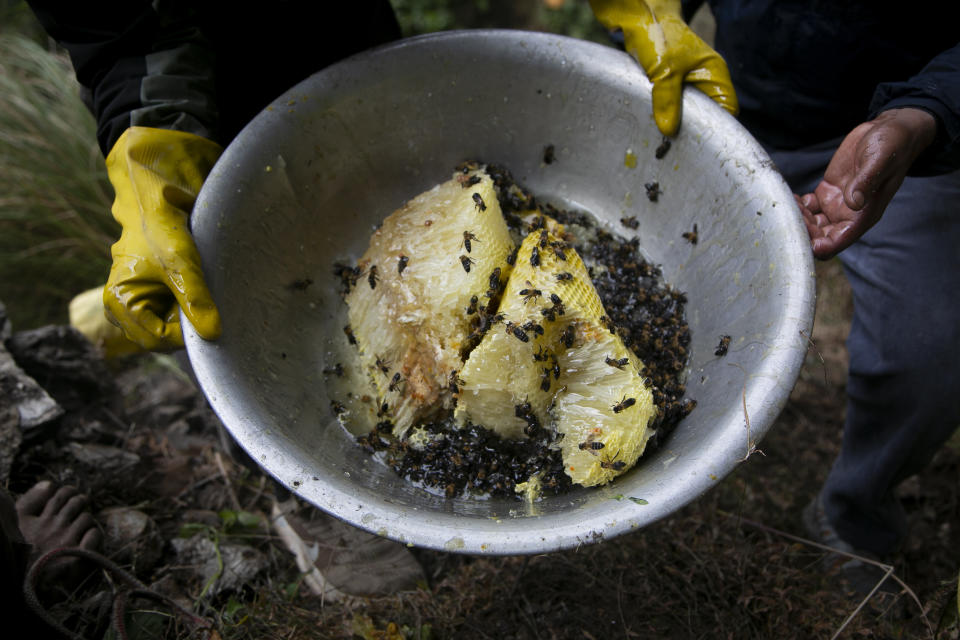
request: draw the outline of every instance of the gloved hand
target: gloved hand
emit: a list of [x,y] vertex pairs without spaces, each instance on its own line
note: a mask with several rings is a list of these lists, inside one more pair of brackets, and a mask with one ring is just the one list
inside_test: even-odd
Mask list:
[[678,131],[681,119],[683,82],[691,83],[733,115],[738,113],[738,104],[725,61],[685,24],[682,18],[680,0],[589,0],[597,20],[608,30],[622,29],[626,49],[640,64],[653,84],[652,94],[654,117],[659,130],[666,136],[674,136]]
[[221,332],[220,317],[202,275],[199,255],[189,229],[188,220],[196,197],[207,175],[222,151],[220,145],[196,135],[178,131],[132,126],[122,134],[107,157],[107,172],[116,194],[111,213],[122,226],[121,238],[112,247],[113,264],[102,296],[107,317],[121,328],[129,339],[149,350],[168,350],[182,348],[183,342],[178,312],[181,308],[200,336],[209,341],[218,338]]
[[133,354],[145,352],[142,347],[126,338],[122,330],[107,320],[103,303],[104,286],[99,286],[82,292],[71,299],[68,308],[70,325],[82,333],[101,353],[106,360],[111,360]]

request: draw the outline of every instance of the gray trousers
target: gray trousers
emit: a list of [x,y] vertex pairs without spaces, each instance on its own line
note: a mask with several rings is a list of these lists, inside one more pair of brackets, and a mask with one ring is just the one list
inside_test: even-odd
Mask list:
[[[839,256],[853,293],[854,311],[847,345],[850,358],[846,416],[841,449],[821,492],[827,518],[844,540],[856,548],[883,556],[897,549],[907,533],[905,512],[894,490],[900,482],[923,469],[960,424],[960,171],[942,176],[906,179],[877,225]],[[813,192],[840,140],[830,144],[791,152],[772,151],[770,155],[796,194]]]

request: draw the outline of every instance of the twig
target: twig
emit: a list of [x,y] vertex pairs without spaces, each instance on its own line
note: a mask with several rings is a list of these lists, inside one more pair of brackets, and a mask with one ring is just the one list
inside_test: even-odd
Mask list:
[[804,330],[800,330],[800,334],[805,338],[806,338],[811,348],[813,348],[821,362],[823,371],[824,379],[824,386],[829,386],[827,374],[825,361],[822,355],[819,351],[812,339]]
[[223,478],[232,503],[236,511],[241,511],[242,509],[241,505],[232,485],[232,483],[224,465],[222,457],[219,451],[214,452],[214,457],[221,474]]
[[[831,640],[835,639],[860,611],[889,577],[895,580],[912,599],[920,610],[920,615],[924,622],[931,637],[935,637],[933,629],[927,617],[923,606],[915,592],[900,578],[895,574],[893,566],[847,551],[829,546],[776,529],[755,521],[736,515],[739,522],[769,533],[775,534],[793,541],[861,561],[879,568],[885,571],[884,575],[856,608],[848,617],[833,636]],[[723,515],[731,517],[735,515],[723,510],[717,510]]]
[[751,440],[751,427],[746,400],[746,384],[749,376],[742,366],[736,363],[727,363],[731,366],[735,366],[743,372],[745,377],[741,393],[743,413],[747,432],[747,446],[745,455],[740,462],[744,462],[754,453],[759,453],[765,456],[762,450],[756,449],[756,443]]

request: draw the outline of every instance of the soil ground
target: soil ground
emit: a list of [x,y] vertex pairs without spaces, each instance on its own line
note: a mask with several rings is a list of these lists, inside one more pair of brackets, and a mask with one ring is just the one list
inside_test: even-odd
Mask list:
[[[811,348],[788,404],[755,453],[711,492],[664,520],[637,532],[579,550],[529,557],[476,557],[416,550],[430,580],[420,589],[380,598],[356,598],[331,604],[309,594],[289,552],[264,523],[268,520],[271,482],[259,472],[237,463],[222,449],[215,416],[184,374],[154,358],[137,359],[112,373],[117,383],[95,402],[76,403],[52,432],[25,442],[14,464],[11,488],[16,494],[43,477],[75,485],[90,495],[96,513],[112,507],[129,507],[148,515],[153,527],[105,552],[143,579],[217,624],[224,639],[369,638],[545,639],[674,638],[832,638],[859,604],[823,565],[827,553],[802,540],[801,510],[816,493],[840,444],[846,365],[845,342],[852,302],[837,261],[818,264],[818,307]],[[912,522],[909,543],[893,561],[896,573],[916,595],[870,599],[838,636],[844,638],[958,638],[956,623],[941,618],[955,603],[960,554],[960,444],[954,438],[923,474],[906,482],[902,494]],[[218,543],[239,543],[265,557],[265,567],[242,586],[214,591],[174,549],[174,541],[199,530]],[[102,637],[103,616],[88,597],[107,588],[96,573],[74,597],[53,607],[55,613],[92,637]],[[259,515],[259,524],[238,525],[245,513]],[[187,637],[171,630],[165,637]]]

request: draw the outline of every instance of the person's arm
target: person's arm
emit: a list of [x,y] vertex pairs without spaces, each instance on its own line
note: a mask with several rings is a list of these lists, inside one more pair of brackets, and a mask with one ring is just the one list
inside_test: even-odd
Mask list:
[[871,105],[872,119],[858,126],[846,136],[828,166],[823,179],[814,192],[797,197],[815,257],[827,260],[854,243],[877,222],[907,175],[927,175],[960,170],[960,44],[938,56],[917,75],[904,82],[882,84],[877,88]]
[[220,317],[203,277],[199,256],[189,228],[189,216],[202,183],[223,149],[217,142],[217,118],[212,52],[189,15],[159,16],[150,2],[129,0],[93,3],[71,3],[31,0],[30,5],[49,34],[70,53],[79,83],[90,92],[89,104],[97,121],[98,141],[106,157],[108,177],[116,192],[112,212],[122,227],[121,237],[112,247],[113,264],[102,295],[107,318],[120,327],[128,338],[149,350],[168,350],[183,347],[179,313],[181,309],[203,339],[216,339],[221,333]]

